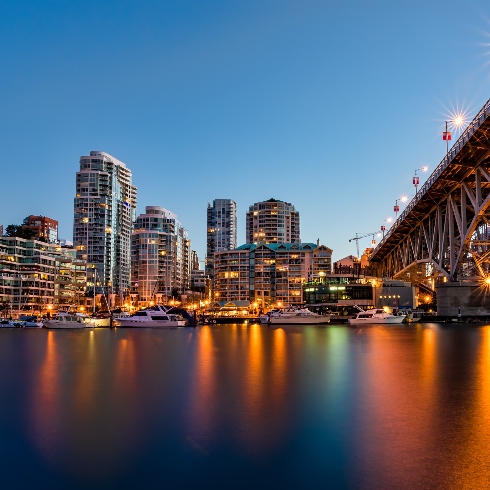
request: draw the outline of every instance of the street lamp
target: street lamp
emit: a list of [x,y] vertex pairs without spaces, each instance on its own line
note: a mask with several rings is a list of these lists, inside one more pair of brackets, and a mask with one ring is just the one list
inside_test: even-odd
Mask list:
[[413,178],[413,184],[415,187],[415,194],[417,194],[418,190],[419,180],[419,176],[417,176],[417,171],[420,171],[425,172],[428,170],[428,166],[424,166],[420,168],[415,170],[415,175]]
[[391,223],[393,218],[389,217],[384,220],[383,219],[380,229],[381,233],[382,231],[383,239],[386,231],[386,225],[383,223]]
[[446,141],[446,154],[448,154],[448,143],[451,138],[451,131],[448,130],[448,124],[450,129],[456,130],[465,124],[466,120],[466,113],[460,113],[454,114],[452,119],[448,121],[445,121],[445,130],[443,133],[443,140]]

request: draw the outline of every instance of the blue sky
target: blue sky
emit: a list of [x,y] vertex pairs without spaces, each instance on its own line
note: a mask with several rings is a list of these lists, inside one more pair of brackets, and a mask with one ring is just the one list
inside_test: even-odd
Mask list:
[[[138,214],[148,205],[162,205],[178,215],[202,261],[205,256],[207,203],[217,198],[232,198],[237,202],[239,244],[245,241],[245,212],[252,203],[273,198],[291,202],[300,213],[302,242],[319,240],[334,250],[334,261],[357,251],[352,236],[377,231],[401,194],[413,194],[412,178],[415,169],[428,165],[431,172],[445,155],[441,132],[451,109],[463,108],[473,117],[490,96],[490,5],[485,1],[356,1],[344,2],[300,0],[130,1],[0,0],[0,76],[1,224],[19,224],[28,214],[41,214],[60,221],[60,238],[72,239],[74,184],[80,156],[95,150],[105,151],[128,164],[138,191]],[[359,241],[362,249],[370,244],[370,237]]]

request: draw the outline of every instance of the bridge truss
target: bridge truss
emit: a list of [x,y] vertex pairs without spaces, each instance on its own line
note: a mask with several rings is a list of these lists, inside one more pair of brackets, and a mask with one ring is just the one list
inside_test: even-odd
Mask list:
[[381,241],[370,258],[371,264],[377,268],[379,276],[404,279],[416,283],[430,279],[455,281],[464,279],[483,280],[490,276],[490,99],[469,125]]

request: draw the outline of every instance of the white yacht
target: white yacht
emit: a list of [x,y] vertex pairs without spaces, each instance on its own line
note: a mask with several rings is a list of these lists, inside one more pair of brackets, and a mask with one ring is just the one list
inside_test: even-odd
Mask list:
[[85,318],[85,322],[88,326],[93,327],[111,327],[111,316],[112,314],[113,324],[120,318],[126,318],[130,316],[128,312],[123,311],[113,312],[114,313],[107,312],[101,313]]
[[180,315],[170,312],[171,309],[167,309],[160,305],[139,311],[128,317],[117,319],[117,325],[124,327],[138,327],[153,328],[176,327],[182,327],[187,325],[187,321]]
[[44,321],[44,327],[50,329],[75,329],[86,328],[91,325],[85,323],[86,316],[82,314],[72,314],[64,312],[60,312],[52,319]]
[[379,325],[388,324],[400,324],[404,321],[405,317],[403,316],[396,316],[392,314],[386,312],[382,309],[375,309],[365,310],[361,308],[356,305],[356,308],[360,311],[354,318],[348,318],[348,323],[352,325],[375,324]]
[[331,315],[328,314],[322,315],[312,312],[305,308],[299,308],[291,307],[287,309],[280,309],[272,310],[266,314],[259,317],[260,323],[269,325],[274,324],[319,324],[325,324],[330,322]]

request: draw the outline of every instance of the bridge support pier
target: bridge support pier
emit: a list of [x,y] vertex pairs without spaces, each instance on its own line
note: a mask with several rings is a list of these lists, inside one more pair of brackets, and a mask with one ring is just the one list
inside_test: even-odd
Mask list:
[[437,303],[437,315],[444,317],[458,317],[458,312],[464,317],[490,317],[490,287],[476,282],[457,282],[440,283],[436,285]]

